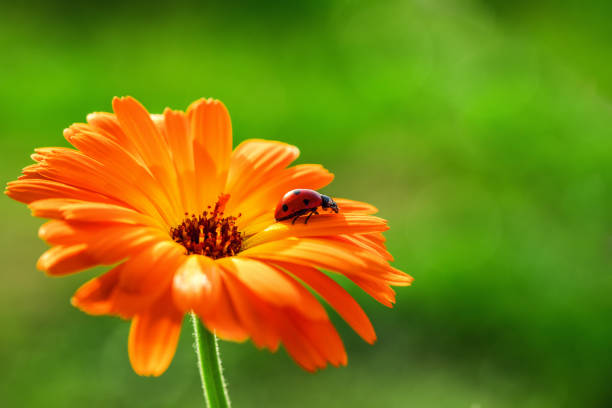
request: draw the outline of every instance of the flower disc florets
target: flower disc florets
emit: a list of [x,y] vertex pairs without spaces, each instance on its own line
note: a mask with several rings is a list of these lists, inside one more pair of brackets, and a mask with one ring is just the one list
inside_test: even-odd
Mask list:
[[186,212],[186,217],[181,224],[170,229],[170,233],[174,241],[184,246],[187,250],[187,254],[197,254],[206,256],[215,259],[235,255],[240,251],[243,238],[236,225],[236,219],[242,215],[224,217],[223,211],[226,203],[230,196],[227,194],[220,196],[214,207],[208,206],[208,210],[197,216],[193,213],[190,218]]

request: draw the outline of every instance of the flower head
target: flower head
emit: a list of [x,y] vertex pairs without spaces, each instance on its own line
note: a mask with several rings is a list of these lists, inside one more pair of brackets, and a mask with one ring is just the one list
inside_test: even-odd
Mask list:
[[281,343],[298,364],[311,372],[328,364],[347,364],[345,349],[326,312],[307,286],[328,302],[367,343],[376,339],[371,323],[356,301],[321,269],[344,275],[381,303],[391,307],[395,296],[392,285],[409,285],[413,278],[390,266],[391,255],[386,251],[382,232],[388,228],[385,220],[371,215],[377,211],[372,205],[334,197],[340,213],[326,212],[313,216],[308,223],[275,222],[274,212],[278,199],[294,188],[320,189],[330,183],[334,177],[320,165],[305,164],[288,167],[300,154],[296,147],[276,141],[247,140],[232,150],[232,133],[229,115],[221,101],[200,99],[183,112],[166,109],[162,115],[151,115],[134,98],[114,98],[113,113],[92,113],[85,123],[74,124],[63,132],[75,149],[59,147],[36,149],[32,157],[36,163],[26,167],[18,180],[8,183],[6,194],[28,205],[34,216],[52,219],[40,227],[39,236],[53,246],[38,259],[37,267],[55,277],[73,273],[98,265],[114,265],[108,272],[85,283],[72,297],[72,304],[91,315],[117,315],[131,320],[128,352],[134,370],[140,375],[159,375],[167,369],[175,352],[184,313],[195,312],[209,329],[223,339],[237,341],[252,340],[256,346],[275,351]]

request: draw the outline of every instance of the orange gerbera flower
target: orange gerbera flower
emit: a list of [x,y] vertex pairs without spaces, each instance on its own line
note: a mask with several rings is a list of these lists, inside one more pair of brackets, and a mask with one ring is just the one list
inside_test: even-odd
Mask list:
[[341,212],[316,215],[307,223],[275,222],[274,211],[280,196],[295,188],[319,189],[330,183],[334,176],[320,165],[308,164],[287,167],[300,153],[296,147],[276,141],[247,140],[232,150],[232,132],[229,114],[222,103],[213,99],[195,101],[185,112],[166,109],[162,115],[151,115],[133,97],[113,99],[113,113],[92,113],[85,123],[74,124],[64,131],[65,138],[77,149],[58,147],[36,149],[32,157],[36,163],[26,167],[18,180],[9,183],[5,194],[28,205],[34,216],[52,219],[40,227],[39,236],[53,246],[39,258],[37,266],[52,276],[61,276],[99,265],[115,265],[110,271],[85,283],[72,298],[73,305],[92,315],[117,315],[130,320],[129,355],[134,370],[140,375],[161,375],[173,359],[184,314],[192,311],[223,340],[242,341],[250,337],[257,347],[276,350],[281,342],[296,362],[310,372],[330,364],[347,364],[345,349],[324,308],[304,285],[309,286],[331,305],[366,342],[373,343],[376,337],[370,321],[355,300],[320,269],[342,273],[383,305],[391,306],[395,299],[391,285],[409,285],[413,278],[387,264],[393,257],[386,251],[382,232],[388,228],[385,220],[371,215],[378,210],[368,204],[334,197]]

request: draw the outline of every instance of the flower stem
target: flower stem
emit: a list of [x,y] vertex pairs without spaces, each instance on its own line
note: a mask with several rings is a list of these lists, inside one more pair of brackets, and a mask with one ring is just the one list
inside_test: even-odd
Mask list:
[[227,387],[223,375],[217,337],[207,329],[203,325],[196,315],[193,312],[191,315],[193,324],[198,367],[206,404],[208,408],[230,408],[231,406],[227,391]]

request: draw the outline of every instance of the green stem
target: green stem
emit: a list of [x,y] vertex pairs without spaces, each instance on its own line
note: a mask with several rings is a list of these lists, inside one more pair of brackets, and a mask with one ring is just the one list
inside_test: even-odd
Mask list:
[[216,336],[208,330],[203,325],[196,315],[193,312],[191,315],[193,324],[198,367],[206,404],[208,408],[230,408],[231,406],[225,381],[223,377],[220,354]]

